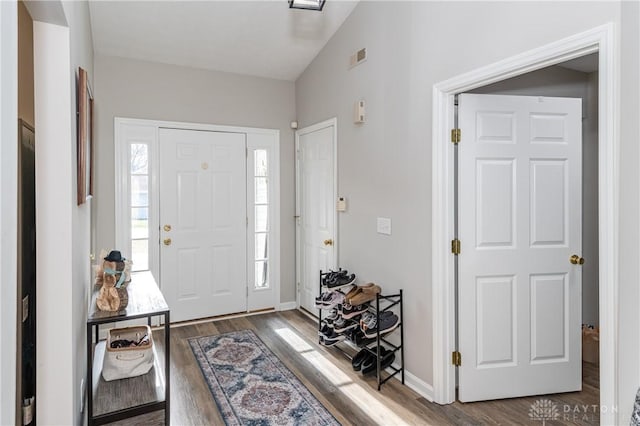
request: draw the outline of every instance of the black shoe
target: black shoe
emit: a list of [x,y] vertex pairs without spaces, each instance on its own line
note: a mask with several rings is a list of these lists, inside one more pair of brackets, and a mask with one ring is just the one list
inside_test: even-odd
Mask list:
[[[377,358],[374,350],[370,357],[368,358],[362,363],[361,368],[362,374],[367,374],[375,371],[377,367]],[[380,346],[380,355],[382,359],[384,356],[387,352],[386,348]]]
[[341,334],[337,334],[333,331],[332,333],[328,335],[324,335],[324,339],[321,339],[321,343],[326,346],[332,346],[336,344],[341,341],[345,340],[346,336]]
[[352,358],[352,366],[355,371],[360,371],[362,365],[365,360],[370,356],[372,356],[372,355],[366,348],[361,350]]
[[[395,359],[395,355],[393,351],[387,350],[381,347],[380,350],[381,355],[381,360],[380,365],[381,371],[385,369],[391,365]],[[363,362],[362,369],[362,374],[364,375],[376,372],[377,366],[376,356],[375,355],[371,357],[373,359],[371,363],[366,365]]]
[[356,274],[352,274],[349,276],[338,276],[333,280],[326,282],[326,286],[329,288],[335,289],[351,285],[355,282],[356,278]]
[[342,317],[346,319],[353,318],[367,311],[368,307],[367,305],[363,305],[353,306],[347,303],[346,303],[342,305]]
[[364,330],[364,336],[368,338],[377,338],[378,327],[380,331],[380,335],[382,335],[390,332],[397,328],[399,324],[399,317],[394,314],[385,316],[380,317],[380,319],[374,327]]

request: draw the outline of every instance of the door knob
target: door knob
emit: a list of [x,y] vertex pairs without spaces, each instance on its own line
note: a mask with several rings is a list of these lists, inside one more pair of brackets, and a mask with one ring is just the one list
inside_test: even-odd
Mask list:
[[325,246],[332,246],[333,244],[333,240],[331,239],[325,239],[327,240],[323,240],[325,241],[323,242]]
[[167,238],[163,240],[164,245],[168,246],[171,245],[172,241],[171,238]]
[[579,256],[574,254],[570,258],[570,263],[576,265],[580,265],[584,264],[584,258],[580,257]]
[[167,224],[166,223],[163,227],[164,231],[168,232],[171,231],[172,228],[171,225]]

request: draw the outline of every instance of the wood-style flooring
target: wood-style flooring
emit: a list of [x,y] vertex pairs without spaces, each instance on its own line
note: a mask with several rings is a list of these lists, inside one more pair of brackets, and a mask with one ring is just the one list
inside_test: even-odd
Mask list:
[[[365,377],[352,369],[350,362],[340,350],[319,345],[317,339],[317,324],[298,311],[284,311],[175,327],[171,331],[171,424],[176,426],[199,425],[224,425],[222,419],[188,343],[187,338],[218,334],[236,330],[253,329],[262,340],[343,425],[452,425],[530,425],[542,424],[541,420],[535,421],[529,416],[532,404],[541,399],[551,400],[556,407],[560,418],[548,424],[585,425],[599,424],[599,411],[598,368],[592,364],[583,364],[583,392],[462,404],[458,402],[442,406],[428,401],[398,381],[392,379],[378,392],[374,377]],[[117,425],[142,425],[163,424],[163,413],[159,412],[122,421]],[[164,340],[161,329],[154,332],[154,340],[160,349]]]

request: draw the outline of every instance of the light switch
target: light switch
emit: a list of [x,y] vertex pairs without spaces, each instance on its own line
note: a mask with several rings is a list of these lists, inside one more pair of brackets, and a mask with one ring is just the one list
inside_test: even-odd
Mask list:
[[378,217],[377,220],[377,232],[380,234],[391,235],[391,220],[390,218],[386,218]]

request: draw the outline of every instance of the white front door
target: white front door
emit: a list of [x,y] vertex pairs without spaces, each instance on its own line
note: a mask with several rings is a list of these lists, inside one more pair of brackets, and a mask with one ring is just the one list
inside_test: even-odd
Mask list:
[[461,250],[458,260],[458,317],[459,345],[462,361],[459,371],[459,399],[464,402],[581,390],[581,267],[569,262],[572,255],[581,256],[582,185],[581,180],[581,99],[487,95],[459,95],[459,125],[462,137],[458,146],[459,164],[458,215]]
[[172,312],[172,321],[180,321],[238,312],[247,311],[246,242],[247,223],[246,206],[246,143],[245,134],[161,128],[159,132],[160,244],[160,266],[162,290]]
[[298,258],[299,296],[300,306],[310,312],[315,312],[314,300],[319,294],[319,270],[335,269],[335,213],[336,209],[335,202],[334,154],[335,121],[330,121],[299,130],[297,134],[298,174],[298,212],[299,254]]

